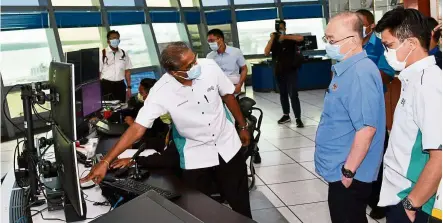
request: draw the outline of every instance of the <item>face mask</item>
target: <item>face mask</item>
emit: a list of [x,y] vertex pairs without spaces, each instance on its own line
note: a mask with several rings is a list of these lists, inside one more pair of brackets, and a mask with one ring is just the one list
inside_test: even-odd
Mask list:
[[403,62],[398,61],[397,56],[397,51],[403,46],[403,42],[398,48],[394,49],[389,49],[383,53],[389,65],[396,71],[401,71],[405,69],[406,65],[406,61],[410,54],[411,54],[412,50],[410,51],[406,57]]
[[216,43],[218,42],[209,42],[209,46],[212,51],[217,51],[219,48],[218,44]]
[[138,93],[137,96],[137,100],[141,102],[144,102],[144,99],[142,94]]
[[286,32],[283,30],[281,30],[279,31],[281,35],[286,35]]
[[117,48],[120,42],[120,40],[118,39],[111,39],[110,42],[110,46],[114,48]]
[[184,77],[177,75],[172,75],[174,76],[182,79],[189,80],[193,80],[197,78],[201,75],[201,68],[199,64],[197,64],[193,66],[190,70],[186,72],[188,76],[189,77]]
[[327,54],[331,59],[339,61],[342,61],[347,54],[352,51],[352,49],[350,50],[345,54],[341,54],[340,51],[341,46],[347,43],[348,42],[346,42],[341,45],[333,45],[329,43],[326,44],[325,49]]
[[366,34],[366,29],[367,29],[364,25],[363,28],[363,38],[367,38],[365,37],[369,34]]

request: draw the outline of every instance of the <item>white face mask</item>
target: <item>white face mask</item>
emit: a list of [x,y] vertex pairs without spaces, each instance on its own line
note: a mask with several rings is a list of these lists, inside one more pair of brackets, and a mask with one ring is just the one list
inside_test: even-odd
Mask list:
[[396,71],[401,71],[405,69],[406,65],[406,61],[413,50],[410,50],[410,51],[406,57],[403,62],[398,61],[397,56],[397,51],[403,46],[403,42],[399,47],[395,49],[391,49],[385,50],[384,55],[389,65]]
[[369,35],[365,33],[367,32],[366,31],[367,27],[363,26],[363,38],[365,38],[367,36]]

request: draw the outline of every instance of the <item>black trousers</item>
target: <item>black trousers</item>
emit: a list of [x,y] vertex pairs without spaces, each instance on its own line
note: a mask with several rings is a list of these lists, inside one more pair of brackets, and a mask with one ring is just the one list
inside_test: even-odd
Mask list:
[[371,193],[372,183],[367,183],[359,181],[354,179],[352,183],[348,189],[343,185],[341,181],[329,183],[328,198],[328,202],[331,219],[332,223],[367,223],[366,210],[368,199]]
[[189,170],[184,170],[182,174],[182,178],[187,185],[209,196],[210,196],[213,191],[214,185],[214,181],[222,197],[224,197],[233,210],[247,217],[252,218],[249,197],[247,173],[247,167],[241,149],[227,164],[219,155],[219,165],[214,167]]
[[386,222],[389,223],[428,223],[428,220],[430,216],[426,213],[422,211],[417,211],[416,214],[416,218],[414,222],[411,222],[408,217],[404,208],[401,202],[396,205],[387,207],[386,216]]
[[[377,180],[373,182],[371,195],[369,199],[368,205],[373,209],[377,207],[378,201],[379,203],[381,189],[383,177],[383,167],[384,163],[383,162],[383,157],[382,160],[378,175]],[[383,155],[385,154],[388,146],[389,138],[389,134],[387,128],[386,131],[384,145],[384,150]]]
[[126,86],[124,81],[111,81],[103,79],[101,81],[102,94],[103,100],[118,100],[122,102],[126,102]]
[[298,74],[297,70],[294,70],[288,73],[284,73],[276,74],[277,83],[279,88],[280,94],[280,100],[282,108],[284,114],[289,115],[290,113],[290,108],[289,99],[290,97],[292,108],[296,119],[301,117],[301,111],[300,102],[298,94],[297,83]]

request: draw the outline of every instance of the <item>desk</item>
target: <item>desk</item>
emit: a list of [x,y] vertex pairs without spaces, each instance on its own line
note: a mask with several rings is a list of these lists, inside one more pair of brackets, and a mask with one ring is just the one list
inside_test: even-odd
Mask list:
[[[144,182],[146,182],[154,186],[168,190],[175,190],[183,195],[181,197],[173,201],[174,203],[195,216],[204,222],[225,223],[225,222],[236,223],[236,222],[241,223],[256,222],[233,211],[229,208],[219,203],[207,196],[197,191],[188,188],[175,176],[169,173],[162,171],[151,172],[151,176]],[[89,219],[81,222],[88,222],[100,215],[109,211],[110,206],[93,206],[93,202],[98,202],[105,201],[105,199],[101,194],[101,189],[97,186],[91,189],[83,191],[87,200],[86,202],[87,208],[87,217]],[[11,222],[9,218],[10,202],[12,190],[16,190],[21,188],[13,188],[15,180],[12,168],[11,168],[6,177],[1,188],[2,194],[2,222]],[[43,215],[46,218],[57,218],[64,219],[64,214],[63,210],[49,212],[44,210]],[[33,216],[33,223],[45,222],[40,215]],[[83,174],[85,167],[81,164],[79,164],[79,174]],[[105,153],[107,149],[101,148],[97,148],[97,153]],[[46,207],[46,204],[32,209],[33,210],[40,210]]]

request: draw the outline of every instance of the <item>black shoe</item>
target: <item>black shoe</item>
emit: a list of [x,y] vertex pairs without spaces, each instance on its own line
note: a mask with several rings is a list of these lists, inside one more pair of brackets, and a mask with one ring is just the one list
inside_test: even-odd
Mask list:
[[261,157],[259,153],[257,152],[253,157],[253,163],[258,164],[262,163],[261,162]]
[[278,119],[278,124],[282,124],[286,123],[291,122],[291,119],[289,115],[283,115],[281,119],[279,121]]
[[304,126],[303,121],[302,123],[301,119],[298,118],[297,120],[296,118],[296,122],[297,128],[303,128]]
[[374,219],[377,220],[383,219],[385,216],[385,209],[380,207],[375,207],[377,208],[373,208],[370,213],[369,216]]

